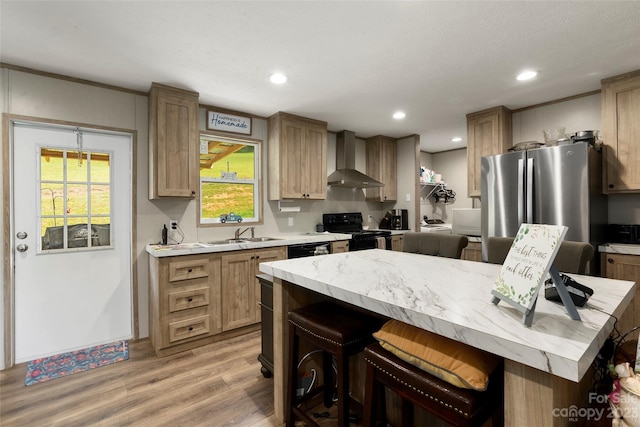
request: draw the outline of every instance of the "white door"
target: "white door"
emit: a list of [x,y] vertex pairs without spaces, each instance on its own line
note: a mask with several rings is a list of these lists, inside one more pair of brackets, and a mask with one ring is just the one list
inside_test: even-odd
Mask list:
[[15,122],[13,126],[13,209],[12,246],[14,253],[14,315],[15,359],[17,363],[132,337],[132,274],[131,251],[132,192],[131,185],[131,135]]

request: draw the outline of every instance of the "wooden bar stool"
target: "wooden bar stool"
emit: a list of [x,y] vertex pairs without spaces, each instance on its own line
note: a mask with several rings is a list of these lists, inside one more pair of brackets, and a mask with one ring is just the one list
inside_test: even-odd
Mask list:
[[[318,424],[297,406],[304,401],[323,393],[325,407],[333,405],[332,356],[336,358],[337,376],[338,427],[349,427],[349,356],[361,352],[365,346],[373,341],[372,333],[380,328],[381,322],[377,319],[342,307],[329,301],[305,307],[289,312],[289,352],[287,408],[288,413],[287,426],[294,426],[296,419],[304,420],[309,426]],[[296,394],[298,376],[299,348],[301,339],[311,343],[323,351],[323,385],[317,387],[299,399]]]
[[[448,376],[452,372],[445,368],[437,372],[441,378],[405,360],[416,361],[403,352],[399,353],[403,358],[385,349],[379,342],[366,346],[364,353],[366,364],[365,404],[363,411],[363,427],[372,427],[376,425],[377,417],[375,404],[380,409],[382,425],[386,425],[385,386],[397,393],[402,400],[402,427],[412,427],[414,421],[413,406],[418,406],[433,415],[455,426],[480,426],[492,416],[492,426],[501,426],[503,422],[503,367],[500,359],[489,356],[487,366],[491,373],[483,378],[489,378],[485,391],[455,386],[456,379]],[[474,363],[478,367],[484,363]],[[441,379],[448,378],[451,382]]]

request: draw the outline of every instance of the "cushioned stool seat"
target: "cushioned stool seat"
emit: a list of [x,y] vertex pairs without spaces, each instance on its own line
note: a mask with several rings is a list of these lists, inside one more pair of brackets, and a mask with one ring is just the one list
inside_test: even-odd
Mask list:
[[377,342],[366,347],[364,354],[367,365],[363,427],[375,426],[376,416],[374,404],[380,402],[379,406],[382,411],[383,425],[385,425],[386,419],[384,400],[384,385],[394,391],[403,399],[402,416],[402,426],[413,426],[413,409],[410,404],[416,405],[455,426],[481,426],[490,416],[494,416],[494,425],[502,425],[503,379],[503,370],[500,366],[491,374],[487,389],[483,391],[456,387],[401,359],[385,349]]
[[333,390],[331,378],[332,370],[332,355],[336,357],[337,374],[338,426],[347,427],[349,423],[349,356],[361,352],[365,346],[373,341],[372,333],[380,328],[381,322],[377,319],[345,308],[329,301],[304,307],[288,313],[289,322],[289,391],[287,395],[288,425],[293,427],[296,418],[301,419],[311,425],[316,425],[315,421],[306,415],[298,406],[303,399],[299,399],[296,395],[298,372],[299,350],[299,340],[303,339],[313,344],[323,351],[323,382],[326,386],[319,387],[304,397],[310,397],[322,392],[324,396],[324,402],[327,407],[332,405]]

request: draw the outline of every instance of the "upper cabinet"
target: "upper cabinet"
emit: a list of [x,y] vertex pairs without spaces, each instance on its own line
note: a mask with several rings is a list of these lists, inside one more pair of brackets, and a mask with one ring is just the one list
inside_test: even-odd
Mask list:
[[512,111],[502,106],[497,107],[473,113],[467,115],[467,129],[468,133],[467,142],[468,180],[468,197],[480,197],[481,193],[481,172],[480,159],[485,156],[500,154],[505,152],[512,147]]
[[620,193],[636,193],[640,192],[640,132],[640,70],[602,80],[602,135],[605,151],[605,157],[604,192],[609,194]]
[[376,136],[366,139],[366,171],[367,175],[380,181],[384,184],[384,187],[366,188],[366,198],[371,200],[384,201],[397,201],[397,144],[396,140],[385,136]]
[[150,162],[149,199],[156,199],[162,197],[179,197],[194,198],[197,192],[198,184],[198,156],[199,142],[198,119],[198,93],[166,86],[153,82],[149,94],[149,148]]
[[327,123],[320,121],[280,112],[268,118],[268,127],[269,133],[268,140],[269,200],[296,199],[312,199],[321,200],[326,199],[327,191]]

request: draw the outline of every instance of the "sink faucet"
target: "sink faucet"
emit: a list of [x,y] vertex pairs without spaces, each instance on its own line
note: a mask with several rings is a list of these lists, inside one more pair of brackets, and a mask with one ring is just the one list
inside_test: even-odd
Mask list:
[[245,228],[242,232],[241,230],[240,232],[241,228],[236,229],[235,234],[235,238],[236,240],[239,239],[242,234],[249,230],[251,231],[251,238],[254,238],[254,228],[253,226]]

